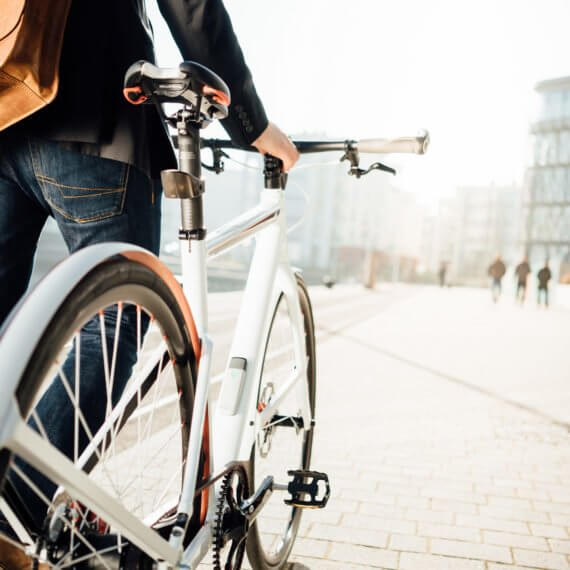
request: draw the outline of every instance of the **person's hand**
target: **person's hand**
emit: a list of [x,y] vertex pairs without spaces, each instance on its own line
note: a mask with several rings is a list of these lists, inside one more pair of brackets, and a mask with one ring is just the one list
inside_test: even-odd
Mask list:
[[274,124],[270,122],[267,127],[263,132],[252,144],[261,154],[270,154],[282,160],[284,172],[288,171],[292,168],[299,158],[299,154],[296,148],[289,138]]

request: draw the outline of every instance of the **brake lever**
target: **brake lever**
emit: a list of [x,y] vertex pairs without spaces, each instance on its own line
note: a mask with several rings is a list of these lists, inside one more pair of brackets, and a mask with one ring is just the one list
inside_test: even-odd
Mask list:
[[366,170],[362,169],[356,166],[351,166],[351,167],[348,173],[350,175],[356,176],[357,179],[369,173],[374,170],[378,170],[390,173],[394,175],[397,174],[396,170],[389,166],[379,162],[375,162]]
[[357,149],[352,146],[347,146],[345,150],[345,154],[341,157],[340,161],[348,160],[350,164],[350,169],[348,174],[359,178],[369,173],[373,170],[380,170],[396,175],[396,170],[380,162],[373,163],[367,170],[361,169],[359,166],[360,157]]
[[224,171],[224,163],[222,157],[226,158],[230,158],[228,154],[221,149],[216,147],[211,148],[213,157],[213,165],[208,165],[202,162],[202,167],[209,171],[219,174]]

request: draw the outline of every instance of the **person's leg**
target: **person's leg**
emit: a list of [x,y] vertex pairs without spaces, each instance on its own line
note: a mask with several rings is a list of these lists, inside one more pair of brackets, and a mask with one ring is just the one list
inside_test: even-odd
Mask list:
[[549,305],[549,296],[548,285],[546,285],[544,289],[544,295],[545,303],[545,307],[548,307]]
[[32,273],[34,256],[39,236],[47,215],[31,194],[25,191],[20,170],[21,154],[26,148],[22,141],[5,136],[0,139],[0,282],[2,292],[0,296],[0,325],[4,322],[9,313],[26,291]]
[[497,302],[501,294],[501,280],[497,278],[496,277],[493,281],[493,298],[495,302]]
[[[158,253],[160,238],[160,186],[136,169],[123,163],[77,153],[60,144],[51,142],[30,141],[30,162],[37,185],[37,190],[49,205],[70,251],[74,252],[89,245],[109,241],[118,241],[136,244]],[[81,369],[80,407],[91,432],[95,433],[104,419],[106,408],[106,393],[101,326],[98,318],[94,318],[81,329]],[[36,407],[36,416],[53,444],[71,458],[73,452],[73,434],[69,427],[73,422],[74,410],[63,383],[65,377],[73,385],[76,370],[75,353],[73,349],[62,367],[63,374],[57,376]],[[136,311],[132,308],[123,311],[120,330],[122,350],[118,354],[114,378],[113,401],[118,401],[136,360]],[[110,360],[115,330],[116,314],[115,310],[106,310],[104,315],[107,352]],[[41,502],[23,490],[33,515],[40,524],[45,511]],[[37,483],[49,497],[55,489],[50,483],[34,474]],[[84,447],[89,439],[83,432],[80,448]],[[143,333],[148,323],[146,319],[143,323]],[[36,422],[32,420],[31,424],[37,428]]]

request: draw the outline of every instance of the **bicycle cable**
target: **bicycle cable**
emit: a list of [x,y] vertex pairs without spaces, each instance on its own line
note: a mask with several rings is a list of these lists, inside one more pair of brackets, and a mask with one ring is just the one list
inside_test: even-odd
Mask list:
[[[331,161],[327,162],[318,162],[307,164],[299,165],[295,166],[292,172],[296,172],[302,170],[313,168],[338,165],[341,164],[340,161]],[[263,172],[263,168],[260,166],[255,166],[238,160],[228,155],[225,158],[230,161],[245,168],[246,168],[260,172]]]
[[306,190],[300,185],[297,183],[289,181],[289,185],[294,187],[293,188],[297,187],[301,192],[304,198],[305,202],[305,206],[303,209],[303,213],[299,220],[292,224],[286,231],[287,235],[291,233],[299,227],[305,221],[306,215],[306,208],[311,202],[310,198]]
[[[305,207],[303,210],[303,214],[299,220],[298,220],[286,230],[287,234],[291,233],[299,227],[305,221],[306,215],[306,206],[310,204],[311,201],[308,193],[300,184],[293,182],[289,178],[288,186],[290,187],[297,188],[302,194],[305,201]],[[263,169],[237,160],[228,156],[227,159],[243,167],[262,172]],[[309,167],[316,167],[316,166],[337,164],[336,160],[335,162],[323,163],[314,163],[307,165],[303,165],[294,168],[298,170]]]

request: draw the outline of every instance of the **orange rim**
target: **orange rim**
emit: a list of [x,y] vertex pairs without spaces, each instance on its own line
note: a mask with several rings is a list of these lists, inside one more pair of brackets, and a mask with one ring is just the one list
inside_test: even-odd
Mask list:
[[[204,464],[202,474],[202,480],[207,479],[210,475],[210,450],[209,441],[210,443],[209,434],[209,414],[208,407],[206,407],[203,435],[202,450],[205,455]],[[204,524],[207,515],[209,502],[209,488],[207,487],[202,491],[201,496],[200,519],[200,524]]]
[[[187,300],[179,283],[169,270],[158,258],[151,254],[143,251],[127,251],[120,254],[130,260],[140,263],[149,268],[159,275],[168,285],[175,296],[177,302],[183,313],[184,318],[191,340],[198,366],[201,354],[201,344],[191,312]],[[205,480],[210,474],[210,457],[209,418],[208,407],[206,409],[203,433],[202,449],[205,455],[202,477]],[[201,494],[200,517],[201,525],[205,522],[208,510],[209,498],[209,489],[205,488]]]
[[174,295],[178,304],[182,311],[191,340],[197,363],[199,364],[201,353],[201,344],[189,306],[186,298],[179,283],[166,266],[156,257],[148,252],[140,251],[126,251],[121,253],[122,256],[133,261],[140,263],[156,272],[170,288]]

